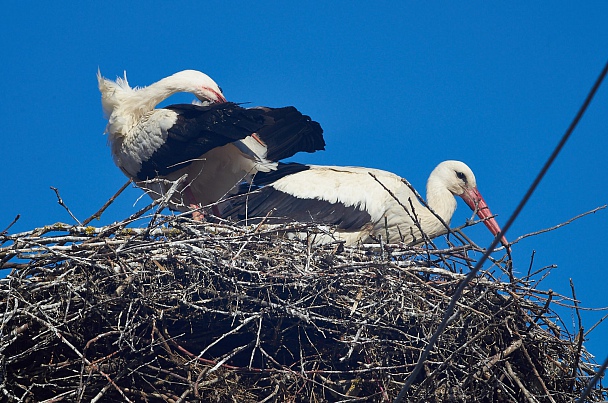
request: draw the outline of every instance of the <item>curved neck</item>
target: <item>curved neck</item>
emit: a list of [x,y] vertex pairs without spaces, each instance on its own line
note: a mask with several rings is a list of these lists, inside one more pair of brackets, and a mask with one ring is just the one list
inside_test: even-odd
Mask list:
[[455,197],[446,187],[442,182],[432,177],[430,177],[427,183],[427,202],[430,208],[436,213],[448,224],[449,224],[457,205]]
[[138,110],[144,112],[144,113],[153,109],[161,102],[173,95],[180,92],[189,92],[190,88],[186,85],[178,77],[170,76],[161,80],[146,87],[134,89],[135,95],[132,99],[133,101],[132,107],[134,108],[133,112]]
[[108,126],[106,130],[109,135],[110,142],[113,143],[117,140],[124,137],[145,114],[151,112],[158,104],[174,94],[181,92],[189,92],[191,89],[178,77],[174,75],[163,79],[149,86],[141,88],[130,88],[125,79],[124,84],[118,85],[112,85],[108,87],[112,100],[108,102],[113,108],[108,120]]

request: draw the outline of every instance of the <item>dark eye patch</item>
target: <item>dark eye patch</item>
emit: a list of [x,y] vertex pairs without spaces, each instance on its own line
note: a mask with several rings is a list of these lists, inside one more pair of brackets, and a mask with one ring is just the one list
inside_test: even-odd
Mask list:
[[457,171],[455,171],[458,178],[466,183],[467,183],[467,179],[465,174],[461,172]]

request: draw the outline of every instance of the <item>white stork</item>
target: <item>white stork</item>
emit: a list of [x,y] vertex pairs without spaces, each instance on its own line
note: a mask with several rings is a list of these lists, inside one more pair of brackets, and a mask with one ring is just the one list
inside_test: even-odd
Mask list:
[[[166,194],[172,183],[187,173],[187,179],[171,200],[169,208],[187,212],[192,207],[214,203],[224,196],[236,192],[240,183],[258,172],[266,172],[276,169],[278,161],[301,151],[312,152],[325,148],[321,126],[292,107],[276,108],[245,108],[226,101],[219,86],[208,76],[199,71],[185,70],[172,75],[144,88],[130,88],[126,78],[118,78],[115,82],[104,78],[98,73],[98,83],[104,112],[108,120],[107,129],[112,155],[117,166],[140,187],[147,189],[150,196],[156,199]],[[193,93],[201,103],[172,105],[162,108],[156,108],[159,103],[178,92]]]
[[[387,243],[402,242],[408,244],[418,243],[424,240],[420,230],[431,239],[447,232],[446,228],[437,215],[448,225],[457,205],[455,195],[460,196],[471,209],[476,212],[495,237],[501,230],[477,188],[475,176],[467,165],[459,161],[444,161],[433,170],[427,181],[427,203],[431,210],[420,203],[412,190],[395,174],[381,170],[357,167],[319,166],[295,164],[281,164],[278,170],[267,174],[258,174],[254,180],[255,184],[265,186],[222,202],[219,209],[221,217],[253,223],[263,221],[268,224],[290,222],[327,224],[335,228],[335,232],[316,238],[315,242],[320,243],[341,240],[347,245],[370,242],[379,235]],[[507,241],[503,236],[500,241],[507,247]]]

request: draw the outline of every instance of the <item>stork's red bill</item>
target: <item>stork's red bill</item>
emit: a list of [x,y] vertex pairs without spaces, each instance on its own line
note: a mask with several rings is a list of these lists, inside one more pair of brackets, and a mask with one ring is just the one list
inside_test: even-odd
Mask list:
[[[475,186],[474,188],[468,189],[462,194],[460,196],[471,209],[475,212],[485,225],[495,237],[501,232],[501,229],[481,194]],[[504,247],[509,248],[509,244],[503,235],[500,240],[500,241]]]

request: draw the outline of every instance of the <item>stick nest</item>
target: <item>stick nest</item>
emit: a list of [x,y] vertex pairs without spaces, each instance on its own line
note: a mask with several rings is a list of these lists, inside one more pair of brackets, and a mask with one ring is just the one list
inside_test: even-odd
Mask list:
[[[127,228],[127,221],[100,228],[58,224],[15,235],[0,234],[0,264],[13,272],[0,282],[1,314],[0,343],[0,393],[10,401],[166,401],[267,402],[390,401],[396,397],[442,317],[454,291],[481,252],[470,241],[444,249],[394,246],[345,248],[340,245],[312,246],[301,240],[289,240],[279,234],[218,223],[197,223],[184,218],[157,215],[143,228]],[[551,307],[567,298],[538,290],[532,276],[505,281],[508,261],[503,257],[468,285],[452,318],[407,395],[406,401],[445,402],[570,402],[577,399],[597,369],[579,340],[567,331]],[[589,401],[601,401],[607,395],[600,385],[592,390]]]

